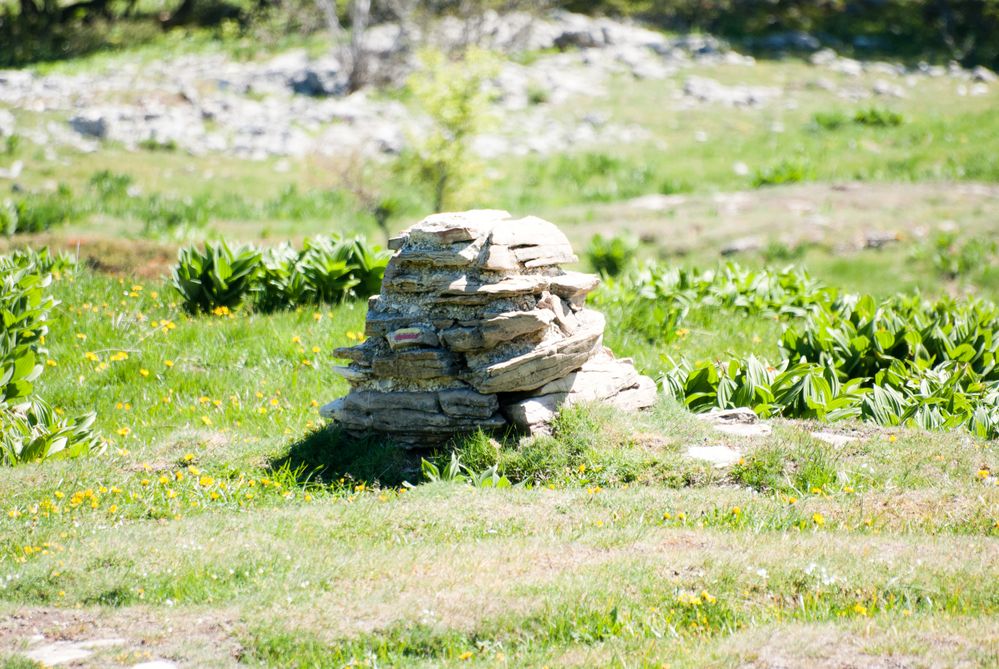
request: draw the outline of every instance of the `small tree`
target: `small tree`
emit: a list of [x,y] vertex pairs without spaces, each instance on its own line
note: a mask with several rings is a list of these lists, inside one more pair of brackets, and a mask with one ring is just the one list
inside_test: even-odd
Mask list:
[[489,97],[486,84],[497,72],[495,57],[487,51],[473,47],[452,59],[437,50],[426,50],[421,53],[422,68],[411,76],[408,85],[414,98],[430,121],[430,127],[411,139],[408,158],[402,164],[410,169],[413,179],[431,191],[434,210],[439,211],[454,204],[458,194],[481,172],[481,167],[470,154],[470,141],[493,121],[488,109]]

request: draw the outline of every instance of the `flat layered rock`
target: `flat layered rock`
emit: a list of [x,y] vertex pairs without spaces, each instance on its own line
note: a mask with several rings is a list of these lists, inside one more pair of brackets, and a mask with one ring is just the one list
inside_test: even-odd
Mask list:
[[577,334],[539,347],[531,352],[480,367],[473,367],[462,378],[482,393],[504,393],[533,390],[562,377],[580,368],[599,349],[604,323],[603,315],[588,311],[589,316],[585,325]]
[[403,267],[464,268],[479,264],[482,253],[481,239],[444,246],[439,249],[423,249],[413,246],[403,246],[396,255],[395,260]]
[[549,290],[554,294],[568,301],[575,306],[580,307],[586,296],[598,286],[600,281],[597,276],[576,272],[565,272],[564,274],[549,278]]
[[510,218],[510,213],[502,210],[472,210],[467,212],[438,214],[427,217],[419,224],[407,229],[405,244],[417,244],[440,245],[474,240],[485,235],[495,225]]
[[510,341],[520,337],[537,334],[545,330],[556,318],[550,310],[534,309],[529,311],[505,312],[493,317],[474,322],[463,322],[458,326],[447,329],[442,332],[442,338],[452,351],[467,352],[491,349],[501,343]]
[[442,348],[425,349],[419,348],[394,351],[380,352],[374,357],[371,368],[373,375],[384,378],[417,379],[421,380],[453,377],[459,372],[459,368],[450,352]]
[[390,348],[394,350],[413,347],[435,347],[439,345],[439,338],[436,332],[433,328],[426,326],[412,326],[398,329],[386,334],[385,336]]
[[561,406],[568,406],[582,402],[604,402],[626,411],[634,411],[650,407],[656,402],[658,388],[652,379],[638,374],[630,360],[616,360],[605,347],[576,371],[548,383],[534,391],[535,396],[511,403],[504,407],[505,416],[519,429],[529,432],[543,432]]
[[441,291],[440,300],[447,303],[486,304],[501,298],[506,298],[540,293],[548,287],[548,278],[540,275],[524,275],[505,278],[491,283],[471,280],[466,277],[462,277],[451,282]]

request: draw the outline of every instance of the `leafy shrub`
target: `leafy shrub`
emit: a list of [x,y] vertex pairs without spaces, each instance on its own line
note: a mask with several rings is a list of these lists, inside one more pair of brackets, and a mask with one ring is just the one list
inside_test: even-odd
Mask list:
[[485,83],[498,71],[495,57],[487,51],[474,47],[465,51],[460,60],[453,60],[440,51],[426,50],[421,54],[422,66],[410,78],[407,85],[415,100],[431,122],[429,128],[411,138],[410,147],[400,164],[410,175],[414,183],[424,186],[430,192],[434,211],[440,211],[454,204],[473,177],[482,171],[470,152],[471,140],[484,129],[491,118],[488,112],[488,93]]
[[0,202],[0,234],[7,236],[11,236],[16,232],[18,224],[18,210],[16,204],[8,198]]
[[328,237],[317,237],[306,241],[299,257],[298,267],[304,277],[308,289],[306,301],[318,303],[339,303],[347,298],[358,281],[353,274],[354,266],[351,262],[350,254],[342,240]]
[[829,112],[817,112],[813,117],[813,123],[817,126],[826,130],[835,130],[847,124],[850,119],[842,113],[837,111]]
[[147,234],[151,233],[176,232],[186,227],[201,228],[208,222],[209,197],[204,194],[194,197],[170,198],[155,194],[147,197],[142,204],[137,213],[144,222]]
[[0,409],[0,465],[11,465],[53,458],[77,457],[88,454],[97,449],[99,441],[91,429],[96,417],[92,412],[76,419],[61,418],[50,407],[40,400],[34,399],[7,410]]
[[49,313],[55,307],[55,300],[45,292],[52,280],[51,275],[39,269],[30,256],[26,255],[0,257],[0,317],[3,323],[3,330],[0,334],[0,412],[12,403],[25,400],[33,393],[33,382],[45,369],[38,357],[42,350],[41,345],[48,330]]
[[182,248],[179,253],[178,262],[172,272],[172,285],[182,295],[185,309],[192,313],[209,312],[223,307],[230,309],[237,307],[254,287],[261,259],[261,252],[249,247],[241,247],[233,250],[224,242],[206,244],[203,250],[193,247]]
[[291,220],[320,219],[332,217],[340,209],[344,206],[345,200],[344,194],[340,191],[332,190],[310,190],[302,193],[292,184],[281,190],[278,195],[264,203],[263,212],[265,216],[283,220]]
[[730,262],[716,270],[701,271],[651,264],[636,268],[615,281],[608,280],[591,298],[595,306],[606,314],[608,321],[641,335],[651,343],[669,341],[694,304],[734,309],[747,314],[792,317],[805,315],[808,311],[833,300],[836,293],[801,271],[792,268],[778,272],[748,270]]
[[4,222],[7,234],[22,233],[36,233],[45,231],[76,219],[83,213],[75,202],[72,191],[65,184],[60,184],[57,190],[51,193],[27,193],[14,202],[15,216],[6,215]]
[[101,170],[91,175],[89,180],[89,184],[98,194],[103,199],[125,196],[133,181],[130,175],[117,173],[107,170]]
[[369,246],[362,237],[348,238],[332,235],[316,237],[306,241],[300,252],[286,244],[262,251],[252,247],[242,247],[234,252],[224,244],[208,244],[203,251],[192,247],[182,249],[173,272],[173,284],[183,298],[185,306],[190,312],[210,312],[222,307],[233,309],[252,295],[255,299],[255,306],[263,312],[312,304],[337,303],[353,297],[366,297],[378,292],[389,256],[377,247]]
[[4,137],[4,146],[3,153],[6,155],[14,155],[18,150],[21,145],[21,135],[14,133]]
[[42,345],[48,332],[49,314],[57,303],[46,291],[52,280],[52,272],[65,268],[69,260],[64,256],[52,256],[46,249],[40,252],[24,251],[0,257],[0,320],[4,324],[0,336],[0,464],[9,465],[42,459],[52,456],[71,457],[89,452],[98,443],[90,428],[95,418],[91,413],[78,419],[62,419],[42,401],[33,396],[34,382],[44,370],[42,362],[45,351]]
[[161,140],[152,137],[139,141],[138,146],[143,149],[150,151],[159,151],[172,152],[177,150],[178,146],[175,140],[171,139],[165,140]]
[[876,107],[871,107],[867,109],[857,111],[853,118],[854,123],[861,125],[872,127],[894,127],[903,124],[904,117],[900,114],[887,109]]
[[835,130],[845,126],[851,122],[856,125],[872,127],[895,127],[901,125],[904,121],[904,117],[900,114],[884,108],[876,107],[857,110],[851,117],[839,111],[819,112],[813,115],[812,121],[817,127],[827,130]]
[[915,258],[929,260],[936,271],[944,277],[951,280],[966,276],[991,265],[995,261],[999,248],[995,240],[986,238],[969,238],[961,239],[953,232],[944,232],[936,235],[914,253]]
[[[999,438],[999,307],[989,302],[944,300],[931,302],[918,297],[899,297],[879,303],[870,296],[842,295],[821,289],[783,296],[736,283],[721,275],[715,287],[674,285],[672,295],[666,289],[667,283],[636,285],[633,277],[627,292],[658,292],[677,304],[689,303],[691,295],[726,296],[725,305],[783,313],[794,317],[785,326],[780,342],[781,362],[771,365],[753,358],[676,364],[661,377],[666,392],[684,401],[693,411],[748,406],[764,416],[806,417],[827,420],[856,417],[886,425],[912,425],[928,429],[963,427],[986,438]],[[668,325],[673,328],[682,320],[683,308],[676,308]],[[774,275],[763,271],[757,278],[765,285],[772,282]],[[621,326],[632,327],[634,323],[622,318]]]
[[632,263],[638,250],[638,242],[634,237],[621,235],[617,235],[606,238],[597,233],[591,240],[586,251],[586,258],[593,269],[604,276],[618,276]]
[[785,159],[773,166],[757,171],[753,178],[753,186],[757,188],[765,186],[797,183],[811,179],[813,175],[811,170],[805,163]]

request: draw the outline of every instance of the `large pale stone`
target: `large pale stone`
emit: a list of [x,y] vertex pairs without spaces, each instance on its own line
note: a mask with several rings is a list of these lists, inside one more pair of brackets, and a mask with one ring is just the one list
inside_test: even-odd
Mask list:
[[437,395],[442,410],[450,416],[476,418],[487,418],[492,416],[499,410],[499,403],[496,395],[488,395],[479,393],[469,388],[458,388],[438,391]]
[[581,306],[586,296],[600,284],[598,276],[574,272],[568,272],[551,278],[549,284],[551,292],[568,301],[575,306]]
[[605,347],[590,359],[578,370],[548,383],[534,391],[534,396],[504,406],[504,412],[509,420],[520,429],[531,432],[545,431],[560,406],[584,402],[603,402],[627,411],[634,411],[654,405],[657,395],[657,389],[654,380],[638,374],[630,360],[616,360]]

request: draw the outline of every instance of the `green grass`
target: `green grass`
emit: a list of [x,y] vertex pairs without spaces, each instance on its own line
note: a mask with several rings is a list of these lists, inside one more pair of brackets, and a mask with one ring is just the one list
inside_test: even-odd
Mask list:
[[[473,435],[452,444],[461,462],[476,472],[494,466],[515,484],[499,491],[457,483],[421,483],[420,456],[381,443],[348,439],[317,417],[318,405],[347,392],[330,352],[357,340],[365,318],[363,303],[265,314],[242,309],[229,316],[188,316],[165,280],[137,258],[116,263],[120,278],[82,268],[53,282],[57,307],[37,393],[68,416],[95,410],[105,449],[98,456],[0,468],[0,667],[21,667],[31,634],[122,638],[119,647],[96,650],[88,666],[125,666],[157,656],[192,666],[565,666],[675,667],[906,663],[977,667],[997,664],[999,448],[962,431],[934,432],[853,423],[773,420],[774,434],[757,440],[723,435],[667,398],[642,415],[625,415],[603,406],[563,410],[549,436]],[[796,109],[660,111],[676,83],[619,81],[606,98],[587,103],[619,123],[642,123],[666,148],[595,147],[581,156],[513,158],[495,163],[494,186],[480,204],[545,215],[565,228],[580,252],[594,232],[650,236],[639,253],[684,266],[710,266],[729,239],[759,234],[762,248],[738,256],[747,267],[798,262],[829,285],[882,298],[901,293],[999,295],[999,273],[985,266],[951,280],[940,273],[915,229],[955,221],[961,240],[995,236],[995,200],[941,180],[997,181],[995,95],[954,100],[945,81],[929,80],[890,108],[905,118],[898,126],[874,127],[852,121],[863,108],[804,87]],[[85,156],[59,148],[52,162],[22,140],[9,159],[27,159],[21,187],[43,193],[47,182],[65,183],[84,212],[43,239],[73,247],[79,239],[125,240],[117,254],[145,251],[149,212],[190,198],[205,221],[196,234],[242,240],[300,238],[317,232],[374,230],[340,189],[334,167],[300,161],[277,173],[274,163],[106,147]],[[774,358],[783,321],[696,304],[675,329],[652,341],[627,329],[613,312],[605,343],[646,371],[662,370],[668,359]],[[750,72],[723,66],[702,73],[726,83],[805,81],[813,72],[794,62],[763,63]],[[406,202],[395,229],[421,215],[426,196],[385,167],[385,186]],[[754,176],[786,160],[809,169],[801,184],[752,189]],[[738,447],[742,461],[727,470],[685,456],[694,444]],[[646,193],[679,193],[686,202],[656,213],[633,210],[622,201]],[[878,250],[842,246],[868,230],[898,230],[900,242]],[[820,429],[850,431],[858,440],[835,447],[812,435]],[[118,55],[54,66],[59,71],[115,65]],[[835,190],[827,182],[863,179],[856,192]],[[725,199],[733,189],[748,193],[733,214]],[[839,111],[843,124],[813,121],[822,110]],[[805,200],[821,226],[788,207]],[[793,237],[802,230],[821,230],[820,239]],[[46,120],[18,113],[18,124]]]

